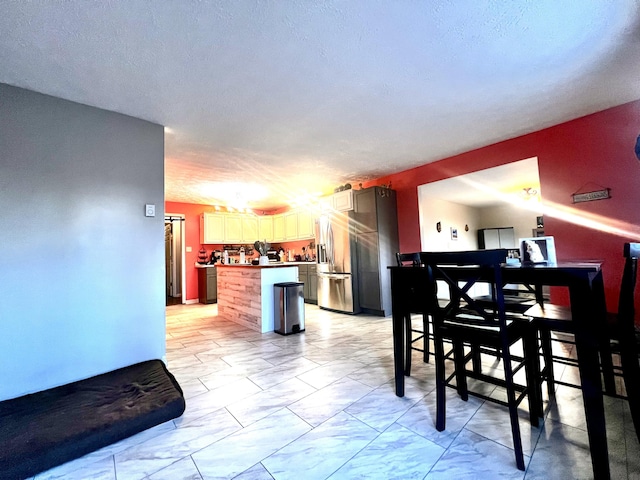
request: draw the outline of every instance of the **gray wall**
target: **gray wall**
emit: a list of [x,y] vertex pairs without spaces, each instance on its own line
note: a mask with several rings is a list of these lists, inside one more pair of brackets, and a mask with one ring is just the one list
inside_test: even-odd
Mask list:
[[[6,399],[84,378],[144,360],[165,357],[163,185],[164,181],[164,134],[162,126],[123,115],[0,84],[0,286],[0,400]],[[145,204],[156,204],[156,218],[145,217]]]

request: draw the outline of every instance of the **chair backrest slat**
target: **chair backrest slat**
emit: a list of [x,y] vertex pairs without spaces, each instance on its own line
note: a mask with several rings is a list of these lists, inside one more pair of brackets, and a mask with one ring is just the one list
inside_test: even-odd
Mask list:
[[625,262],[621,284],[620,291],[618,309],[618,322],[635,322],[635,310],[634,299],[637,276],[637,263],[640,256],[640,243],[625,243],[623,254],[625,258]]
[[420,252],[408,253],[403,253],[397,252],[396,254],[397,266],[411,265],[414,266],[420,266]]
[[[440,318],[456,316],[456,321],[477,325],[490,326],[505,326],[506,320],[501,265],[505,262],[507,255],[507,249],[449,252],[420,252],[420,261],[429,271],[429,282],[432,287],[427,293],[430,297],[430,309]],[[478,283],[484,283],[489,284],[495,296],[495,310],[488,311],[484,307],[473,300],[469,293],[470,288]],[[449,289],[449,303],[444,306],[439,306],[435,284],[437,280],[445,281]]]

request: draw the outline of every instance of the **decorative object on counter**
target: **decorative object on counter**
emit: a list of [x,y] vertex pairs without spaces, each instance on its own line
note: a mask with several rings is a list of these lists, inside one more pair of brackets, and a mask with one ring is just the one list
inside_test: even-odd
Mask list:
[[259,261],[259,265],[269,265],[269,259],[267,255],[267,251],[268,251],[270,247],[270,242],[269,244],[266,240],[262,242],[257,240],[254,244],[255,249],[260,255]]
[[203,248],[201,248],[198,253],[198,258],[197,262],[200,264],[206,264],[208,263],[208,259],[206,250]]

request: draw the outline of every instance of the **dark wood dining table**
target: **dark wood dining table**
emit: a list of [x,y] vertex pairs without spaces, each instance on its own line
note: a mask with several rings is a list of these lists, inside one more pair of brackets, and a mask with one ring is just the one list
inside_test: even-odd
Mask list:
[[[524,266],[505,265],[502,269],[504,283],[536,286],[539,291],[541,286],[557,286],[568,287],[576,346],[578,365],[594,475],[595,479],[609,479],[610,475],[604,411],[603,390],[600,373],[599,350],[602,338],[606,336],[606,310],[601,265],[599,261],[586,262],[561,262],[551,265]],[[409,314],[427,311],[426,298],[422,288],[426,279],[426,269],[422,267],[405,266],[399,267],[389,267],[391,277],[394,365],[396,396],[404,397],[404,356],[405,346],[404,317]],[[613,386],[607,384],[607,391]]]

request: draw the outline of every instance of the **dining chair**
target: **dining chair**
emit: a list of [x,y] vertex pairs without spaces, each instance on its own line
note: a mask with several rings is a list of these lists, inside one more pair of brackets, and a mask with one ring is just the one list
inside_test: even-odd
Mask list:
[[[602,369],[605,380],[613,374],[622,376],[636,433],[640,441],[640,364],[638,358],[639,350],[635,325],[635,296],[638,258],[640,254],[640,243],[624,243],[623,254],[625,260],[620,288],[617,313],[607,313],[608,341],[605,337],[605,343],[611,342],[611,349],[601,352]],[[524,315],[530,317],[540,334],[542,356],[544,360],[543,379],[547,381],[547,386],[550,397],[554,395],[556,384],[579,388],[581,386],[555,379],[553,366],[554,362],[577,366],[577,361],[573,358],[553,354],[551,341],[560,341],[564,343],[573,344],[570,336],[564,339],[552,338],[551,332],[559,332],[572,335],[571,312],[570,307],[540,302],[524,312]],[[612,367],[610,352],[620,354],[621,367]],[[614,391],[604,392],[617,396]],[[612,373],[607,373],[610,367]]]
[[[429,364],[430,346],[429,342],[431,338],[429,316],[426,312],[416,310],[422,310],[419,307],[405,317],[406,350],[405,355],[405,375],[410,377],[411,365],[411,356],[412,350],[423,352],[423,361]],[[405,266],[420,267],[420,252],[410,253],[404,253],[396,252],[397,265],[400,267]],[[422,314],[422,330],[414,327],[412,322],[411,313],[415,313]],[[418,345],[422,339],[422,348]],[[421,295],[417,291],[415,295]]]
[[[454,252],[420,252],[421,262],[427,270],[426,290],[428,311],[431,315],[433,328],[436,372],[436,430],[443,431],[446,426],[446,387],[455,388],[464,402],[471,395],[508,407],[517,467],[521,470],[525,470],[517,408],[524,398],[528,397],[531,424],[537,427],[541,408],[535,386],[538,373],[537,337],[529,319],[521,315],[507,312],[505,308],[501,266],[507,255],[507,249]],[[497,351],[503,367],[503,375],[495,375],[496,369],[486,373],[466,368],[473,354],[465,354],[465,346],[471,352],[483,346]],[[506,390],[506,401],[469,389],[466,377],[500,386]],[[475,301],[470,295],[470,289],[479,283],[489,283],[495,295],[495,302],[488,308]],[[443,343],[445,339],[453,344],[454,372],[447,376]],[[524,356],[518,362],[511,353],[511,347],[519,341],[523,344]],[[443,302],[443,295],[438,295],[437,282],[443,282],[448,286],[449,299]],[[523,366],[526,374],[526,385],[516,383],[514,376]]]

